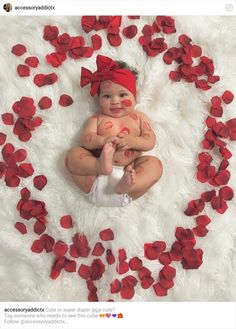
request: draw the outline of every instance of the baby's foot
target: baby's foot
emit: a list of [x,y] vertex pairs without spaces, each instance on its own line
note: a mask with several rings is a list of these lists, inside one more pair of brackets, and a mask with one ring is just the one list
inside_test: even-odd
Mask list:
[[136,178],[136,173],[135,168],[134,170],[130,164],[126,169],[124,174],[120,181],[118,183],[115,190],[116,190],[116,193],[119,194],[127,193],[130,188],[135,184]]
[[113,161],[113,156],[115,152],[115,148],[112,143],[113,142],[109,142],[105,144],[103,148],[99,159],[98,160],[98,174],[109,175],[112,173],[112,169],[113,169],[112,165]]

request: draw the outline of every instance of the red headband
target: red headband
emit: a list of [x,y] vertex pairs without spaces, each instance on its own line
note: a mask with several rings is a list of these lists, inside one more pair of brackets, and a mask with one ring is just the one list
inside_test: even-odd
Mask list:
[[102,81],[110,80],[115,83],[121,85],[127,89],[136,97],[136,79],[134,75],[130,70],[126,69],[121,69],[118,64],[111,59],[105,56],[97,55],[96,62],[97,66],[97,70],[93,73],[89,70],[83,67],[82,66],[81,73],[81,77],[80,86],[83,87],[87,85],[87,84],[91,84],[90,94],[93,96],[97,93],[99,93],[100,85]]

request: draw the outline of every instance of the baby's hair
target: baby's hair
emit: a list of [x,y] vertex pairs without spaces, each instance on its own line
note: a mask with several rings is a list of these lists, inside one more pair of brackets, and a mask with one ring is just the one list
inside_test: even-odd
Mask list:
[[137,81],[138,77],[138,71],[133,67],[128,65],[126,62],[122,61],[115,61],[116,65],[117,63],[121,69],[127,69],[133,73]]

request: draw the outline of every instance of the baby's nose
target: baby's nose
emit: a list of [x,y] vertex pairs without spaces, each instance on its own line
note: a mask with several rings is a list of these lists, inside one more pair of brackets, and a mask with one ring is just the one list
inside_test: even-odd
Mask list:
[[117,96],[113,96],[111,100],[111,103],[115,105],[115,104],[119,104],[119,97]]

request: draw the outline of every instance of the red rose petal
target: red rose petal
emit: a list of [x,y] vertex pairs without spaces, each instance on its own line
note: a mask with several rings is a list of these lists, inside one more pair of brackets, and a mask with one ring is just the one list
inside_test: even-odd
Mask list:
[[88,301],[91,302],[98,302],[98,297],[96,292],[89,292],[88,297]]
[[176,269],[170,266],[166,265],[167,266],[164,266],[162,270],[161,269],[160,274],[164,276],[167,280],[173,280],[173,279],[176,275]]
[[182,251],[183,247],[181,243],[177,241],[173,243],[171,248],[170,253],[171,259],[175,261],[179,261],[182,257]]
[[218,76],[209,76],[207,80],[208,83],[212,83],[213,84],[219,81],[220,79],[220,77]]
[[206,226],[211,222],[211,219],[206,215],[201,215],[197,217],[196,216],[196,221],[197,225],[201,225]]
[[137,257],[132,257],[134,258],[131,258],[129,262],[129,266],[132,271],[138,271],[142,268],[143,264],[142,266],[142,260]]
[[44,247],[44,241],[40,240],[35,240],[32,245],[31,248],[32,252],[39,253],[41,253],[43,251]]
[[19,166],[19,173],[20,177],[25,177],[25,178],[33,175],[34,171],[34,170],[31,164],[29,163],[24,163],[20,165]]
[[195,81],[195,84],[196,88],[202,89],[203,90],[207,90],[211,89],[211,86],[209,86],[206,80],[202,79]]
[[227,170],[222,170],[220,171],[215,175],[214,180],[219,186],[222,185],[226,185],[228,182],[231,176],[230,172]]
[[29,57],[28,56],[25,60],[25,63],[31,67],[36,68],[38,66],[39,62],[38,58],[33,56]]
[[66,215],[60,218],[60,225],[64,228],[68,229],[73,227],[73,221],[71,216],[70,215]]
[[152,243],[145,243],[144,245],[145,257],[151,260],[158,259],[161,253],[165,250],[166,246],[166,245],[164,241],[156,241]]
[[120,293],[122,298],[125,299],[131,299],[134,295],[134,289],[132,288],[125,287],[121,287]]
[[159,262],[164,265],[169,265],[172,261],[172,260],[171,256],[169,252],[165,252],[161,254],[159,258]]
[[76,233],[72,239],[73,241],[79,256],[84,258],[88,257],[90,250],[90,246],[89,248],[87,237],[78,233]]
[[27,229],[24,223],[18,222],[16,222],[15,227],[21,234],[26,234],[27,233]]
[[119,254],[118,257],[119,261],[121,262],[126,260],[127,258],[125,249],[119,249],[118,254]]
[[167,296],[167,289],[163,288],[160,283],[157,283],[153,285],[154,290],[156,295],[160,297]]
[[169,74],[169,77],[171,80],[176,82],[181,80],[181,74],[180,73],[175,71],[171,71]]
[[13,46],[11,51],[14,55],[19,56],[23,55],[26,51],[27,51],[25,46],[21,44],[15,44],[17,45]]
[[94,286],[94,281],[89,279],[89,280],[86,281],[87,286],[88,290],[93,292],[97,292],[97,289],[95,285]]
[[25,65],[19,64],[17,67],[17,72],[20,77],[26,77],[30,75],[30,71],[29,67]]
[[69,105],[73,104],[73,99],[68,95],[65,94],[61,95],[59,100],[59,104],[64,107],[71,106]]
[[116,278],[113,282],[113,283],[110,284],[110,290],[112,294],[120,292],[121,288],[121,282],[117,279]]
[[210,190],[212,191],[203,192],[201,195],[201,199],[205,202],[210,202],[212,198],[216,195],[216,191],[214,190]]
[[219,195],[222,199],[227,200],[232,200],[234,196],[234,192],[233,192],[232,188],[229,187],[229,186],[226,186],[222,187],[219,191]]
[[15,176],[11,176],[13,177],[6,178],[5,181],[7,186],[10,187],[15,187],[19,186],[20,182],[20,181],[19,177]]
[[76,272],[76,262],[73,260],[66,259],[65,265],[64,269],[66,270],[64,271],[71,272]]
[[5,125],[13,125],[14,123],[14,117],[12,113],[6,113],[2,114],[2,120]]
[[118,34],[113,34],[109,33],[107,34],[107,38],[108,40],[110,45],[116,47],[117,47],[122,43],[122,39],[121,38]]
[[202,51],[201,47],[200,47],[196,45],[191,45],[189,49],[190,55],[191,56],[197,58],[195,57],[200,57],[202,55]]
[[120,261],[117,266],[116,271],[117,269],[117,273],[122,274],[123,274],[129,271],[129,264],[125,261]]
[[42,110],[49,109],[52,105],[52,101],[49,97],[45,96],[43,97],[42,97],[38,103],[39,108]]
[[40,221],[36,221],[34,225],[34,232],[39,235],[40,235],[46,230],[46,226],[42,223]]
[[71,257],[78,258],[79,256],[79,254],[75,246],[76,245],[70,245],[70,249],[69,252]]
[[43,36],[44,40],[48,41],[56,39],[59,33],[59,29],[55,26],[47,25],[44,28],[44,32]]
[[34,80],[33,80],[35,84],[39,87],[41,87],[45,85],[44,76],[44,74],[37,74],[34,78]]
[[60,275],[61,271],[65,265],[66,259],[65,257],[60,257],[56,259],[53,265],[50,276],[52,280],[53,279],[54,280]]
[[60,240],[56,242],[53,249],[54,254],[58,257],[61,257],[65,255],[68,249],[68,248],[67,244]]
[[214,197],[211,201],[211,204],[212,208],[216,210],[218,213],[222,214],[226,211],[228,207],[225,201],[226,200],[223,200],[220,196],[216,196],[218,197]]
[[107,249],[106,252],[106,260],[109,265],[111,265],[115,263],[115,258],[111,250],[112,249]]
[[99,50],[102,46],[102,38],[97,34],[93,35],[91,38],[92,42],[93,50]]
[[46,176],[42,175],[37,175],[39,176],[35,176],[33,180],[33,181],[35,188],[36,188],[41,191],[45,186],[47,184],[47,180]]
[[91,267],[91,274],[90,276],[91,280],[99,280],[102,276],[105,271],[105,266],[101,260],[99,259],[95,259],[92,263],[90,269]]
[[208,229],[203,225],[197,225],[199,226],[195,227],[192,229],[195,235],[200,237],[204,237],[208,232]]
[[102,244],[103,243],[97,242],[94,247],[93,252],[92,250],[92,255],[96,256],[100,256],[104,253],[105,249]]
[[201,266],[202,262],[202,257],[203,253],[201,249],[196,249],[198,250],[192,249],[188,250],[184,250],[183,253],[182,265],[184,269],[197,269]]
[[129,26],[128,26],[122,30],[122,33],[126,38],[131,39],[137,34],[138,30],[136,25],[131,25]]
[[223,93],[222,98],[223,102],[226,104],[228,104],[232,102],[234,98],[234,97],[233,93],[227,90]]
[[99,234],[100,238],[104,241],[107,241],[114,240],[114,235],[113,231],[109,228],[107,229],[106,229],[102,231],[101,230]]
[[50,85],[55,83],[58,79],[57,75],[55,73],[51,73],[51,74],[44,75],[44,84],[46,85]]
[[44,248],[46,251],[46,253],[54,251],[53,250],[53,248],[55,241],[52,237],[47,234],[45,234],[41,236],[40,239],[42,239],[44,242]]
[[139,270],[138,275],[139,279],[141,279],[141,280],[145,277],[150,277],[152,273],[151,272],[148,268],[144,267],[143,267]]
[[163,278],[159,280],[161,281],[159,282],[161,286],[165,289],[169,289],[173,287],[174,285],[174,281],[172,280],[168,280]]
[[6,137],[6,134],[0,132],[0,145],[3,145],[5,143],[6,139],[7,135]]
[[149,289],[151,285],[152,285],[154,281],[153,277],[149,276],[145,276],[141,281],[141,285],[143,289]]

